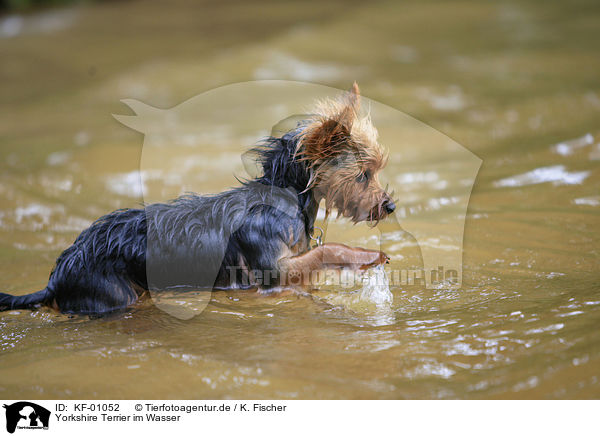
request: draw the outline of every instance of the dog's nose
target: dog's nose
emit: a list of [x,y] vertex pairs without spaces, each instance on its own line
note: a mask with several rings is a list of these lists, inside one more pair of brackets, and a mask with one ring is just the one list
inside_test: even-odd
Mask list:
[[385,202],[383,206],[387,214],[391,214],[395,209],[396,207],[395,203],[391,200],[389,200]]

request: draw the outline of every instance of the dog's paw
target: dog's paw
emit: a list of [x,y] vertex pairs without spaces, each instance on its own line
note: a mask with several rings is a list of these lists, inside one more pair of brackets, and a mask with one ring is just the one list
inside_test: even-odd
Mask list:
[[361,265],[360,269],[365,270],[379,265],[386,264],[390,264],[390,257],[385,253],[381,251],[372,251],[372,258],[368,262]]
[[391,259],[386,253],[382,252],[380,252],[380,264],[389,264]]

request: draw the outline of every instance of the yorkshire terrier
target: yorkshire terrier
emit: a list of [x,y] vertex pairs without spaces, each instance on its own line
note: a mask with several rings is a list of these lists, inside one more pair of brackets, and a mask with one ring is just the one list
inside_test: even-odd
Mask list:
[[297,127],[280,137],[270,137],[253,150],[262,169],[262,176],[242,182],[242,186],[214,195],[186,195],[168,203],[151,204],[141,209],[117,210],[97,220],[76,239],[58,258],[45,289],[28,295],[16,296],[0,293],[0,310],[27,308],[46,305],[64,313],[97,315],[128,307],[152,290],[181,289],[226,289],[255,288],[260,291],[308,285],[307,278],[313,271],[344,268],[363,269],[389,262],[389,258],[383,252],[351,247],[337,243],[327,243],[310,248],[319,202],[325,200],[326,217],[332,209],[356,223],[364,221],[374,224],[394,211],[395,203],[377,179],[386,162],[386,154],[377,140],[377,132],[369,116],[359,117],[360,93],[356,82],[350,91],[335,99],[318,103],[312,115],[298,123]]

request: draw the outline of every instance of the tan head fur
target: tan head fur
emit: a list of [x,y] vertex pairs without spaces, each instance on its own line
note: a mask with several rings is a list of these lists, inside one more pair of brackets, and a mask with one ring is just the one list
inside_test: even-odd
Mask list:
[[343,94],[340,98],[327,100],[318,103],[298,145],[298,158],[307,162],[312,175],[308,188],[313,189],[318,201],[325,197],[327,215],[334,207],[342,215],[352,219],[355,223],[362,221],[376,222],[393,212],[395,205],[388,193],[381,187],[378,176],[379,172],[387,163],[387,155],[378,142],[378,135],[369,115],[360,117],[360,92],[358,86],[355,82],[350,91]]

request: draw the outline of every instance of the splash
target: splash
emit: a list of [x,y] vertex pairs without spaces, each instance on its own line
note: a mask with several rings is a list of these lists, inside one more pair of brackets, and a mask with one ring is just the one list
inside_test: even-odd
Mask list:
[[383,266],[381,265],[364,272],[358,284],[360,287],[349,292],[341,292],[329,293],[324,299],[331,304],[341,306],[354,311],[361,312],[367,312],[382,309],[389,309],[393,301],[393,295],[390,290],[388,277]]
[[383,266],[380,265],[367,271],[363,279],[363,285],[358,294],[360,301],[378,306],[390,306],[393,301],[393,295],[390,290],[389,285],[389,281]]

